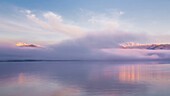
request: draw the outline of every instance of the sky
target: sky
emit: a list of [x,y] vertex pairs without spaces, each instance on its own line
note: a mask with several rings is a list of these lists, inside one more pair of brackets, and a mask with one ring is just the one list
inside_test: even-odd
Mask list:
[[[170,21],[169,16],[170,18],[170,5],[169,7],[170,1],[168,0],[47,0],[0,0],[0,49],[1,53],[0,55],[1,59],[68,59],[149,59],[160,59],[164,58],[165,59],[169,58],[168,50],[157,51],[145,50],[126,50],[116,49],[119,44],[124,43],[130,42],[141,43],[170,43],[170,31],[169,27]],[[25,46],[23,47],[19,47],[15,45],[18,42],[24,42]],[[40,47],[35,47],[36,45],[40,45]],[[34,48],[30,47],[35,44]],[[130,52],[135,53],[129,55]]]

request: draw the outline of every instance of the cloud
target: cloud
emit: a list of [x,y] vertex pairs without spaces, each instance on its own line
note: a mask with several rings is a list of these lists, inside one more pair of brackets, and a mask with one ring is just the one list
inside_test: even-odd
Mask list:
[[18,42],[17,44],[16,42],[16,46],[23,47],[40,47],[40,45],[34,44],[27,44],[22,42]]
[[[54,42],[56,43],[66,39],[76,38],[82,36],[84,33],[84,29],[74,23],[62,18],[63,17],[53,12],[48,11],[46,12],[42,12],[22,9],[18,8],[18,10],[13,10],[13,12],[9,14],[11,14],[12,15],[4,16],[0,15],[0,29],[1,33],[0,37],[4,38],[9,41],[10,40],[14,38],[16,41],[20,41],[21,40],[24,42],[28,42],[28,40],[32,42],[38,42],[36,41],[43,42]],[[16,35],[17,34],[19,35]],[[51,38],[48,38],[49,37]]]
[[[69,39],[73,39],[81,37],[86,37],[90,38],[89,34],[97,34],[102,37],[103,33],[105,33],[111,35],[109,38],[114,35],[110,34],[111,33],[120,32],[127,32],[133,34],[139,34],[143,33],[144,34],[144,32],[137,32],[133,29],[137,28],[133,25],[133,23],[121,18],[121,16],[125,13],[124,11],[112,10],[108,10],[107,12],[103,13],[97,13],[85,10],[82,10],[81,16],[80,17],[76,17],[76,20],[69,20],[69,18],[63,18],[63,16],[51,11],[41,12],[37,10],[27,10],[23,9],[14,13],[17,13],[12,15],[16,15],[16,17],[1,17],[0,15],[0,26],[1,30],[5,30],[9,33],[18,33],[24,35],[25,33],[30,35],[24,36],[26,38],[24,39],[35,38],[40,41],[40,40],[47,41],[51,41],[53,40],[59,42],[63,40]],[[148,37],[152,39],[152,41],[150,40],[151,42],[155,40],[160,42],[169,41],[168,36],[158,36],[155,35]],[[17,38],[18,40],[18,37],[13,35],[13,37]],[[51,37],[47,39],[47,35]],[[149,42],[147,41],[143,43],[151,43]],[[146,39],[144,35],[143,34],[145,40]],[[52,40],[51,36],[52,37],[54,38]],[[155,38],[159,38],[160,39],[155,39]],[[6,35],[7,39],[10,39],[7,37]],[[18,36],[22,37],[19,35],[18,35]]]
[[28,14],[31,14],[31,10],[26,10],[24,11]]
[[122,14],[123,16],[125,12],[123,11],[121,11],[113,9],[106,10],[105,12],[101,13],[99,13],[87,10],[81,9],[80,16],[80,21],[79,19],[80,24],[86,26],[84,27],[89,27],[87,28],[92,30],[90,31],[94,30],[93,31],[95,30],[100,31],[108,29],[112,30],[116,29],[117,30],[123,30],[121,29],[129,31],[129,28],[130,30],[133,26],[133,24],[131,21],[130,23],[128,19],[122,19]]
[[118,30],[111,31],[109,30],[104,30],[106,31],[97,32],[93,32],[90,34],[88,34],[83,37],[77,39],[78,42],[81,43],[85,44],[87,46],[94,48],[113,48],[118,47],[120,43],[131,42],[129,41],[138,42],[143,42],[147,40],[149,41],[150,39],[148,35],[147,34],[139,33],[134,33],[126,32]]
[[[5,28],[9,30],[24,32],[28,32],[26,33],[32,32],[31,36],[34,36],[37,31],[39,35],[34,37],[39,38],[45,33],[45,37],[50,37],[43,41],[49,40],[55,33],[54,39],[58,39],[59,34],[63,34],[62,40],[56,44],[51,45],[45,44],[48,45],[44,48],[40,48],[36,46],[38,45],[32,44],[23,44],[22,47],[35,47],[33,48],[25,48],[9,46],[7,47],[0,46],[1,50],[0,51],[0,55],[1,59],[44,59],[67,60],[121,60],[152,59],[166,59],[170,57],[169,54],[163,51],[157,51],[135,50],[121,50],[115,49],[122,43],[131,42],[146,43],[151,42],[157,39],[153,36],[149,34],[142,33],[130,31],[121,30],[122,26],[129,25],[129,23],[124,22],[120,20],[120,16],[125,13],[122,11],[110,12],[111,15],[109,16],[106,14],[90,14],[87,18],[83,18],[86,22],[88,26],[84,27],[89,30],[84,30],[80,23],[70,23],[64,17],[60,15],[50,11],[46,12],[40,12],[40,15],[37,11],[25,10],[21,11],[25,17],[24,19],[18,19],[23,22],[19,22],[11,20],[3,19],[0,25],[1,28]],[[89,26],[93,27],[92,25],[96,26],[92,30]],[[64,39],[68,36],[71,38]],[[24,23],[22,20],[28,21]],[[27,38],[27,36],[23,36],[21,37]],[[29,41],[31,39],[28,37]]]
[[[52,12],[47,12],[46,14],[45,12],[43,16],[47,19],[48,19],[49,22],[54,22],[52,24],[54,23],[61,22],[63,21],[61,16],[56,14]],[[55,21],[53,21],[53,20],[54,20]]]
[[26,16],[31,20],[36,23],[43,28],[44,28],[51,31],[60,32],[63,34],[71,36],[76,37],[81,35],[83,31],[79,26],[68,24],[64,24],[63,21],[62,16],[59,15],[52,12],[47,12],[43,14],[43,16],[45,20],[42,19],[37,17],[36,14],[31,13],[31,11],[26,10],[26,14],[27,12]]
[[2,53],[0,56],[2,60],[7,60],[20,59],[18,60],[25,59],[31,59],[60,60],[150,60],[169,59],[170,55],[168,50],[160,51],[137,50],[129,49],[131,50],[125,49],[117,49],[116,46],[120,43],[133,40],[134,41],[140,41],[146,35],[142,36],[140,35],[142,34],[135,34],[119,32],[118,32],[113,33],[100,35],[93,34],[71,40],[67,40],[63,41],[58,44],[49,45],[44,48],[30,48],[10,47],[4,47],[0,46],[1,50],[0,51]]
[[126,14],[122,11],[120,11],[120,15]]

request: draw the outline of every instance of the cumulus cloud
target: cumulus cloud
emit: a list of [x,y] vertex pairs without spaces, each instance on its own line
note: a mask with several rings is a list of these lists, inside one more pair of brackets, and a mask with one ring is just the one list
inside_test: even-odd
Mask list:
[[40,47],[40,45],[34,44],[27,44],[22,42],[18,42],[17,44],[16,42],[16,46],[23,47]]
[[62,16],[59,15],[52,12],[47,12],[43,14],[43,16],[45,20],[42,19],[37,17],[36,14],[31,13],[30,9],[28,13],[27,11],[29,10],[26,10],[27,15],[26,13],[26,15],[28,18],[42,27],[49,30],[57,32],[60,32],[67,35],[75,37],[73,36],[79,36],[81,35],[83,31],[80,27],[75,25],[65,24],[63,22]]

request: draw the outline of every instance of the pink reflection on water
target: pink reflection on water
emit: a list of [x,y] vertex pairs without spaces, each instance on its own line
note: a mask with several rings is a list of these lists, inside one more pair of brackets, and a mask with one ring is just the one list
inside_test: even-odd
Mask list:
[[18,84],[23,84],[26,78],[23,73],[20,73],[18,76]]
[[[80,91],[78,87],[76,86],[64,85],[64,86],[59,84],[61,83],[52,80],[47,77],[46,78],[44,77],[32,75],[30,74],[20,73],[14,76],[11,76],[8,78],[0,81],[0,96],[78,96],[80,93]],[[4,91],[7,89],[9,91]]]
[[136,64],[130,65],[126,64],[124,65],[109,65],[101,67],[95,66],[93,68],[88,76],[89,80],[98,80],[102,78],[102,79],[109,80],[111,79],[118,80],[123,83],[123,82],[127,82],[132,83],[144,81],[149,82],[164,82],[169,83],[170,79],[170,73],[169,68],[170,70],[170,65],[168,64],[164,64],[163,66],[159,64],[152,64],[148,65],[142,64]]
[[[166,82],[170,80],[170,71],[167,69],[170,69],[170,66],[168,65],[163,65],[165,66],[159,65],[123,65],[125,66],[120,66],[119,69],[119,80],[123,82],[123,81],[125,82],[129,81],[127,82],[143,81],[151,82],[155,81],[154,82],[156,81],[162,83],[160,82],[165,83],[165,82],[167,83],[169,82]],[[164,69],[163,71],[158,69]]]

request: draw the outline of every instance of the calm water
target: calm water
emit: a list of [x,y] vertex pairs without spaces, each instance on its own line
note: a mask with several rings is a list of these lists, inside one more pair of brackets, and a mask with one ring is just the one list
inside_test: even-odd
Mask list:
[[75,62],[0,62],[0,96],[170,96],[170,64],[166,63],[150,62],[127,63],[115,62],[84,62],[79,61]]

